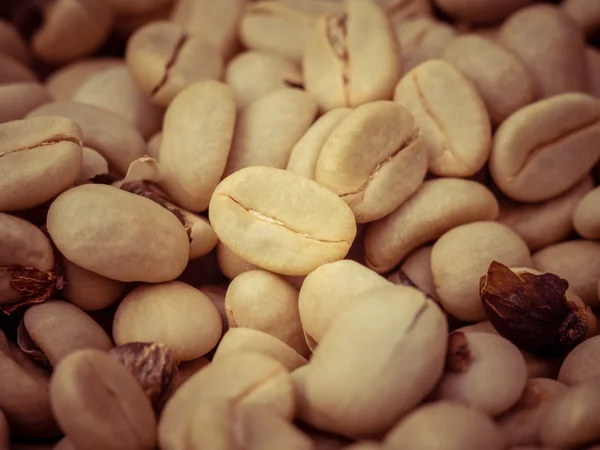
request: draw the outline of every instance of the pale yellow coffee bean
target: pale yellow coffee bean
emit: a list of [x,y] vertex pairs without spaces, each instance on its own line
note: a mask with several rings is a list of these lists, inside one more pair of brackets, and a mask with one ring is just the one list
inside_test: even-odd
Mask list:
[[37,82],[38,79],[35,73],[27,66],[18,60],[4,53],[0,53],[0,84],[19,82]]
[[94,320],[78,307],[67,302],[55,300],[52,300],[29,307],[24,316],[24,324],[28,333],[50,362],[54,366],[71,353],[77,350],[91,348],[106,351],[113,347],[111,339],[101,327]]
[[527,244],[532,251],[557,243],[569,237],[573,231],[572,219],[578,203],[590,192],[594,185],[592,176],[585,176],[579,183],[563,193],[546,201],[535,203],[519,203],[506,198],[500,198],[500,214],[496,220],[506,225],[518,234]]
[[256,100],[276,90],[288,87],[302,87],[303,83],[301,69],[296,62],[271,53],[258,51],[249,51],[238,54],[228,65],[225,74],[225,80],[234,91],[238,108],[243,109]]
[[228,286],[227,284],[216,284],[214,285],[205,285],[198,289],[206,295],[207,295],[213,304],[217,309],[221,318],[223,334],[225,334],[229,328],[228,321],[225,310],[225,299],[226,293]]
[[446,46],[442,57],[459,69],[475,86],[486,106],[492,123],[499,124],[516,111],[533,101],[534,97],[534,88],[531,76],[521,61],[510,51],[490,40],[478,36],[466,34],[453,40]]
[[437,302],[440,302],[435,289],[435,285],[431,268],[431,253],[434,246],[423,246],[408,255],[398,270],[387,277],[387,280],[395,284],[408,285],[413,285]]
[[600,148],[595,144],[600,138],[600,103],[594,98],[586,94],[569,93],[536,102],[521,109],[508,118],[496,131],[489,163],[490,172],[494,181],[505,194],[518,201],[537,202],[549,199],[564,192],[573,186],[587,174],[600,158]]
[[458,403],[443,401],[422,405],[407,416],[387,434],[383,446],[383,450],[412,450],[417,448],[421,450],[478,450],[482,449],[491,450],[498,450],[505,449],[505,442],[502,434],[496,425],[487,415]]
[[440,58],[445,48],[449,45],[457,35],[457,31],[449,24],[442,22],[431,17],[419,17],[411,20],[404,20],[394,24],[395,31],[401,50],[404,71],[408,72],[422,63],[432,59]]
[[585,44],[583,34],[567,15],[558,8],[551,4],[534,5],[521,9],[510,16],[501,27],[499,37],[499,43],[515,53],[522,61],[532,76],[534,87],[535,98],[542,99],[572,91],[586,91]]
[[400,81],[395,90],[394,99],[409,110],[415,118],[417,126],[421,128],[429,153],[428,158],[429,170],[437,175],[467,177],[475,174],[483,167],[488,158],[491,144],[491,130],[489,117],[484,103],[474,86],[458,69],[445,61],[436,59],[425,62],[406,74]]
[[399,46],[393,29],[383,9],[372,0],[345,0],[344,5],[346,10],[345,14],[329,14],[321,16],[316,23],[305,46],[302,65],[305,89],[316,99],[322,112],[341,107],[355,107],[373,101],[391,99],[394,87],[402,74],[402,63]]
[[40,83],[34,82],[16,82],[14,83],[8,83],[0,85],[0,123],[9,122],[9,121],[23,119],[29,112],[43,104],[53,101],[49,92]]
[[253,352],[264,354],[280,362],[290,371],[292,371],[308,363],[307,359],[301,355],[294,349],[281,340],[272,335],[259,330],[251,328],[234,327],[224,334],[218,345],[212,361],[215,361],[223,357],[234,353]]
[[236,52],[239,46],[238,31],[242,16],[248,0],[232,0],[225,2],[218,0],[178,0],[174,6],[170,17],[171,21],[179,24],[191,35],[198,36],[213,44],[221,53],[225,60],[229,60]]
[[219,241],[217,245],[217,260],[220,269],[225,276],[231,280],[235,279],[238,276],[248,271],[259,269],[259,267],[244,260],[233,253],[229,248],[224,245],[222,241]]
[[586,194],[579,202],[574,210],[572,218],[575,230],[583,237],[589,239],[600,239],[600,213],[598,212],[598,205],[600,205],[600,188],[595,188]]
[[293,147],[311,125],[317,112],[317,105],[310,95],[300,89],[290,89],[286,88],[275,91],[259,99],[242,111],[236,121],[235,133],[224,175],[227,176],[243,168],[253,166],[266,166],[284,169],[287,165]]
[[[477,409],[491,416],[497,415],[511,408],[520,398],[527,381],[527,366],[521,353],[517,347],[505,338],[489,333],[479,333],[475,332],[465,333],[456,332],[450,335],[446,368],[445,372],[438,385],[434,394],[435,398],[463,403],[472,408]],[[491,376],[497,377],[493,383],[488,382]]]
[[73,95],[86,80],[93,75],[109,68],[120,67],[122,60],[118,58],[99,57],[77,60],[72,62],[62,67],[51,73],[45,81],[46,87],[53,97],[59,101],[65,101],[72,100]]
[[26,65],[30,63],[31,58],[27,44],[15,26],[11,23],[3,19],[0,19],[0,52],[9,56],[17,60]]
[[540,431],[540,439],[543,444],[555,446],[561,448],[572,448],[596,441],[600,436],[600,416],[598,398],[600,391],[600,377],[595,377],[570,388],[563,396],[551,405],[541,424]]
[[326,113],[319,118],[313,124],[296,143],[292,149],[287,166],[287,170],[291,171],[310,179],[315,179],[315,173],[320,154],[323,146],[333,131],[345,118],[349,116],[352,110],[348,108],[337,108]]
[[573,349],[569,353],[562,363],[558,377],[558,381],[570,385],[575,385],[593,378],[600,376],[600,360],[598,350],[600,347],[600,336],[596,336],[586,340]]
[[190,448],[209,448],[213,450],[279,450],[283,448],[291,450],[314,450],[314,445],[308,437],[287,421],[268,409],[260,406],[241,404],[234,401],[211,400],[197,408],[190,419],[190,424],[187,436],[187,442]]
[[202,403],[213,400],[224,401],[236,401],[240,404],[260,405],[268,408],[283,418],[290,419],[294,416],[294,388],[288,371],[281,363],[265,355],[250,352],[227,355],[203,368],[187,380],[175,393],[167,403],[162,414],[158,432],[160,448],[167,450],[181,449],[185,444],[191,424],[190,418]]
[[166,107],[176,95],[189,85],[197,81],[209,79],[217,80],[221,78],[223,70],[223,59],[217,48],[212,44],[199,36],[189,35],[182,26],[172,22],[164,21],[154,21],[137,30],[128,41],[125,57],[128,68],[133,79],[143,93],[149,95],[156,104]]
[[596,49],[595,47],[587,46],[585,54],[586,58],[587,69],[588,91],[589,93],[597,98],[600,98],[600,50]]
[[32,41],[32,49],[36,56],[45,62],[52,64],[63,64],[91,54],[99,48],[109,36],[114,17],[111,8],[105,1],[89,0],[80,1],[66,0],[56,0],[43,9],[44,18],[42,26],[35,32]]
[[76,102],[91,105],[112,112],[126,120],[134,126],[143,137],[147,138],[159,130],[162,126],[163,113],[162,109],[153,104],[149,98],[141,92],[131,77],[124,62],[116,67],[107,69],[89,76],[73,94],[72,100]]
[[102,175],[108,175],[110,171],[108,161],[97,151],[89,147],[85,146],[82,149],[82,166],[78,177],[75,184],[82,184],[91,181],[96,177]]
[[[319,266],[345,257],[356,234],[356,226],[353,213],[346,203],[333,192],[316,182],[284,170],[268,167],[248,167],[229,176],[218,185],[211,199],[209,210],[209,219],[219,239],[239,257],[266,270],[287,275],[306,275]],[[306,198],[311,198],[311,203],[306,202]]]
[[62,429],[77,449],[90,450],[97,448],[116,450],[134,449],[149,450],[156,447],[156,421],[150,401],[135,378],[124,365],[113,356],[95,349],[76,351],[64,359],[54,371],[50,386],[52,409]]
[[482,321],[485,317],[479,294],[479,279],[485,275],[491,262],[495,260],[510,267],[532,267],[531,257],[527,246],[523,240],[509,228],[496,222],[482,221],[459,226],[450,230],[440,237],[433,247],[431,258],[431,265],[437,293],[445,310],[459,319],[467,321]]
[[[209,221],[206,217],[198,215],[182,209],[179,209],[187,225],[190,229],[190,240],[191,238],[189,258],[191,260],[199,258],[208,254],[217,247],[218,238]],[[171,206],[175,207],[175,204],[169,203]]]
[[368,267],[380,273],[387,272],[399,263],[414,249],[438,238],[446,232],[460,225],[483,220],[493,220],[498,216],[499,210],[498,204],[492,192],[483,185],[474,181],[450,178],[441,178],[424,182],[411,198],[389,215],[369,226],[365,236],[365,254]]
[[132,161],[143,156],[145,152],[145,143],[142,137],[132,125],[120,116],[96,107],[68,101],[57,101],[40,106],[29,113],[28,117],[56,116],[67,117],[77,123],[83,132],[83,144],[92,148],[101,153],[108,160],[111,170],[120,175],[125,175]]
[[236,114],[235,99],[232,89],[225,84],[214,81],[202,81],[190,85],[179,93],[173,100],[166,111],[160,148],[159,159],[164,178],[162,185],[175,202],[182,207],[191,211],[202,211],[207,208],[211,197],[225,169],[233,137]]
[[304,357],[308,357],[310,353],[305,341],[298,306],[298,291],[278,275],[262,270],[250,270],[239,275],[230,283],[225,300],[225,308],[228,319],[229,327],[238,327],[251,328],[270,334],[284,342]]
[[417,190],[422,183],[427,171],[427,150],[424,141],[412,115],[404,108],[395,102],[387,101],[378,101],[359,106],[334,129],[321,149],[315,172],[315,180],[337,193],[353,210],[357,223],[367,223],[381,218],[392,212]]
[[589,306],[597,307],[599,303],[597,288],[597,283],[600,276],[600,243],[592,241],[578,240],[564,242],[549,246],[535,253],[532,258],[534,268],[543,272],[549,272],[557,275],[567,280],[571,289]]
[[162,140],[163,133],[162,130],[153,135],[147,142],[146,150],[146,154],[156,160],[160,159],[159,158],[160,148]]
[[132,15],[117,15],[115,22],[112,29],[113,34],[119,39],[125,41],[139,29],[148,24],[157,21],[168,20],[175,5],[175,1],[169,1],[169,2],[144,12]]
[[361,264],[351,260],[343,260],[322,265],[307,276],[300,290],[299,297],[299,312],[306,337],[309,342],[309,347],[313,348],[323,337],[340,314],[369,290],[377,288],[391,286],[391,283],[381,276]]
[[344,9],[340,2],[323,0],[317,2],[310,0],[281,0],[276,2],[268,1],[259,1],[249,4],[242,19],[239,32],[244,47],[253,50],[263,51],[287,58],[297,62],[301,61],[303,52],[317,18],[321,15],[327,13],[342,13]]
[[189,258],[189,239],[184,228],[175,215],[151,200],[110,186],[89,184],[73,188],[58,197],[51,205],[48,213],[47,228],[55,244],[64,256],[79,266],[109,278],[121,281],[131,281],[160,282],[173,280],[181,274],[186,266]]
[[177,361],[188,361],[201,357],[215,347],[221,336],[222,330],[220,316],[216,308],[206,295],[194,287],[178,281],[137,287],[127,295],[119,305],[115,314],[113,325],[113,337],[117,346],[132,342],[162,342],[168,346]]
[[577,23],[580,28],[588,35],[592,35],[600,29],[600,4],[593,0],[563,0],[560,6],[565,13],[573,20]]
[[21,292],[13,287],[12,283],[18,278],[22,281],[26,281],[29,274],[20,275],[11,273],[10,268],[26,267],[31,268],[43,274],[52,271],[55,267],[55,257],[51,243],[44,233],[35,225],[20,218],[5,214],[0,212],[0,247],[2,251],[0,255],[0,305],[17,303],[22,300],[26,300],[27,289]]
[[66,299],[71,303],[86,311],[95,311],[103,309],[117,302],[123,298],[128,288],[127,284],[120,281],[110,279],[80,267],[63,257],[61,261],[65,276],[68,281],[62,291]]
[[453,17],[466,22],[472,22],[489,23],[500,22],[516,11],[532,3],[535,0],[504,0],[500,2],[493,0],[434,0],[434,3],[446,13]]
[[0,124],[0,211],[16,211],[35,207],[51,199],[73,185],[80,171],[82,163],[82,129],[72,120],[56,116],[13,121]]
[[[368,291],[339,315],[321,341],[312,356],[306,376],[305,387],[309,403],[319,414],[314,423],[320,429],[355,438],[374,437],[386,432],[403,416],[420,403],[436,384],[443,371],[447,337],[447,322],[441,310],[418,290],[406,287],[391,286]],[[340,383],[340,374],[353,374]]]

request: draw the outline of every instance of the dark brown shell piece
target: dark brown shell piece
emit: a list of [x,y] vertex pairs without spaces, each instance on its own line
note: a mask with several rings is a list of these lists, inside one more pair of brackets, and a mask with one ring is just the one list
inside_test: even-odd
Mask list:
[[10,274],[10,286],[18,293],[21,300],[15,303],[10,304],[0,305],[0,310],[9,316],[11,314],[21,307],[33,304],[42,303],[49,299],[55,291],[63,289],[63,276],[54,271],[44,272],[34,268],[20,265],[15,265],[2,268]]
[[494,261],[490,264],[487,274],[480,279],[480,294],[484,309],[491,323],[498,332],[521,349],[530,353],[545,356],[558,356],[563,355],[583,340],[588,327],[584,309],[567,300],[565,295],[569,285],[567,281],[551,273],[537,275],[526,272],[516,273],[501,263]]

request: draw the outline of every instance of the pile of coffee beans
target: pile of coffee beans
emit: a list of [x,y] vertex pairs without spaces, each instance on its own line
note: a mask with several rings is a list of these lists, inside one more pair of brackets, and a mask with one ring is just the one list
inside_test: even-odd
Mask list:
[[600,0],[11,0],[0,3],[0,450],[600,450],[600,74]]

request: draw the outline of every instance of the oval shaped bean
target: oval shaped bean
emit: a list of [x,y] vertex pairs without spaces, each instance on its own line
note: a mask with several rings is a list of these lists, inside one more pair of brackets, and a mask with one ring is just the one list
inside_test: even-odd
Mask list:
[[321,150],[315,172],[315,180],[334,191],[352,208],[358,223],[370,222],[382,218],[391,212],[416,191],[423,180],[427,171],[427,151],[424,142],[412,116],[406,109],[396,103],[388,101],[381,101],[359,106],[333,130]]
[[[527,382],[527,367],[524,359],[517,347],[508,340],[490,333],[468,333],[454,332],[449,337],[446,370],[436,390],[436,398],[459,402],[493,416],[502,413],[514,405],[520,397]],[[495,383],[489,383],[490,377],[495,377]]]
[[492,192],[482,184],[469,180],[446,178],[442,178],[424,182],[412,196],[392,213],[368,227],[365,237],[365,254],[367,266],[380,273],[387,272],[399,263],[414,249],[428,242],[435,240],[451,229],[464,224],[484,220],[493,220],[498,216],[499,210],[498,204]]
[[235,0],[227,2],[216,0],[182,0],[177,2],[172,9],[170,16],[170,20],[181,25],[189,34],[198,36],[213,44],[220,52],[225,60],[229,60],[239,49],[239,27],[241,19],[247,5],[247,0]]
[[126,66],[123,62],[121,65],[95,73],[88,77],[74,93],[72,97],[73,101],[95,106],[118,115],[133,125],[144,138],[149,137],[160,129],[162,125],[163,113],[162,109],[153,104],[148,97],[141,92],[132,79]]
[[539,442],[539,427],[552,402],[568,391],[568,388],[563,384],[554,380],[545,378],[535,378],[528,381],[518,402],[514,407],[504,413],[496,419],[508,445],[520,445],[535,444]]
[[284,342],[270,334],[268,334],[259,330],[250,328],[234,327],[224,334],[220,341],[213,358],[214,362],[225,356],[236,353],[253,352],[264,354],[280,362],[290,371],[292,371],[301,366],[305,365],[308,361],[295,350]]
[[228,64],[225,74],[225,81],[230,85],[234,92],[238,109],[243,109],[260,98],[276,90],[288,87],[302,87],[303,81],[300,66],[293,61],[271,53],[259,51],[248,51],[239,54]]
[[564,0],[560,5],[563,11],[572,19],[576,22],[586,35],[591,35],[600,28],[600,5],[593,0]]
[[495,260],[510,267],[528,267],[532,265],[529,250],[521,238],[506,226],[495,222],[475,222],[454,228],[447,232],[434,244],[431,257],[431,265],[437,293],[445,310],[461,320],[470,321],[484,320],[485,316],[479,294],[479,279],[486,274],[490,263]]
[[[346,255],[356,234],[356,226],[353,213],[346,203],[333,192],[316,182],[284,170],[267,167],[250,167],[241,170],[224,179],[217,187],[211,199],[209,210],[209,218],[219,239],[239,257],[266,270],[288,275],[305,275],[324,263],[341,259]],[[306,197],[312,199],[310,203],[305,202]]]
[[49,92],[40,83],[34,82],[14,82],[0,85],[0,123],[3,123],[15,120],[23,119],[29,112],[38,107],[53,100]]
[[95,321],[78,307],[64,301],[52,300],[28,308],[24,316],[24,324],[29,335],[49,360],[53,367],[68,355],[78,350],[91,348],[101,350],[108,350],[113,347],[111,339]]
[[121,345],[132,342],[161,342],[167,345],[173,354],[173,358],[178,361],[185,361],[198,358],[209,352],[219,341],[222,332],[220,316],[216,308],[207,296],[198,289],[178,281],[174,281],[166,283],[142,286],[136,288],[127,295],[119,305],[115,314],[113,325],[113,336],[116,344]]
[[15,284],[24,274],[19,274],[16,270],[19,266],[23,268],[32,268],[40,272],[51,272],[55,265],[55,257],[50,241],[39,229],[32,224],[22,219],[0,212],[0,247],[2,251],[0,255],[0,266],[2,270],[0,274],[0,304],[8,304],[15,303],[26,298],[26,291],[22,291],[20,286],[15,290]]
[[534,100],[534,86],[528,71],[516,56],[506,49],[490,40],[474,35],[467,34],[454,39],[447,45],[443,53],[443,58],[448,61],[461,71],[475,86],[486,106],[492,123],[500,124],[510,115]]
[[570,385],[575,385],[593,378],[600,376],[600,336],[596,336],[582,342],[569,353],[562,363],[558,377],[558,381]]
[[353,111],[348,108],[337,108],[326,113],[316,120],[292,148],[287,166],[287,170],[291,171],[310,179],[315,179],[315,173],[321,150],[334,129]]
[[600,239],[600,213],[598,213],[598,206],[600,203],[600,188],[596,188],[586,194],[578,203],[573,213],[573,225],[576,231],[583,237],[589,239]]
[[569,237],[573,231],[572,221],[578,204],[594,186],[592,177],[586,175],[579,183],[563,193],[546,201],[535,203],[521,203],[505,198],[500,198],[500,213],[496,220],[506,225],[518,234],[527,244],[530,250],[534,251],[563,240]]
[[597,288],[597,283],[600,276],[600,243],[592,241],[568,241],[549,246],[535,253],[532,258],[534,268],[543,272],[553,273],[567,280],[571,289],[588,305],[595,307],[599,304]]
[[561,448],[570,448],[593,442],[600,438],[600,416],[598,398],[600,391],[600,378],[596,377],[571,387],[562,397],[552,404],[541,424],[540,431],[540,440],[544,445],[555,446]]
[[52,408],[61,427],[75,447],[82,450],[99,448],[112,449],[154,449],[156,444],[156,422],[150,401],[135,378],[116,358],[100,350],[78,350],[62,360],[54,372],[50,386]]
[[352,260],[341,260],[336,262],[322,265],[307,276],[299,292],[299,310],[304,332],[311,348],[321,340],[340,313],[344,311],[354,302],[359,299],[368,291],[372,289],[391,286],[390,282],[373,271]]
[[150,96],[155,103],[161,106],[168,106],[172,99],[187,86],[197,81],[208,79],[220,80],[223,70],[223,59],[216,47],[199,36],[188,35],[183,27],[175,23],[162,20],[150,22],[137,30],[128,41],[125,57],[127,65],[132,77],[142,92]]
[[93,75],[107,69],[121,66],[122,62],[120,58],[101,57],[97,58],[92,58],[77,60],[63,66],[50,74],[45,82],[46,87],[52,96],[58,101],[67,101],[72,100],[73,96],[82,84]]
[[[318,19],[305,45],[302,63],[305,88],[316,100],[322,112],[341,107],[356,107],[372,101],[391,99],[394,87],[402,73],[402,63],[399,46],[393,29],[383,9],[374,2],[359,0],[344,0],[345,13],[324,15]],[[372,67],[378,68],[375,72]]]
[[89,147],[83,147],[82,152],[83,159],[82,160],[82,166],[76,184],[83,184],[94,180],[98,176],[109,174],[109,165],[107,160],[97,151]]
[[[345,8],[338,2],[314,1],[305,2],[295,1],[291,2],[279,1],[275,3],[268,1],[258,1],[249,4],[242,19],[239,32],[244,47],[275,54],[298,62],[302,60],[303,52],[317,18],[322,14],[335,12],[341,14]],[[272,39],[275,34],[279,39]]]
[[407,20],[403,20],[394,24],[397,38],[400,45],[403,63],[403,68],[405,73],[413,69],[422,63],[433,59],[440,58],[445,48],[457,35],[457,31],[450,24],[437,20],[427,15],[424,17],[418,17]]
[[95,311],[103,309],[115,303],[123,298],[128,287],[126,283],[108,278],[80,267],[67,259],[63,257],[61,262],[63,270],[68,281],[62,291],[68,301],[85,311]]
[[428,158],[429,170],[437,175],[467,177],[475,174],[483,167],[489,155],[491,143],[491,131],[490,120],[484,103],[471,82],[456,68],[444,60],[438,59],[425,62],[409,72],[402,78],[396,87],[393,100],[398,102],[412,113],[428,147]]
[[600,158],[600,150],[595,144],[600,137],[600,105],[595,98],[585,94],[568,93],[537,102],[522,108],[507,119],[496,131],[489,166],[493,180],[504,193],[513,199],[526,202],[536,202],[546,200],[564,192],[574,185],[587,174]]
[[112,11],[107,3],[91,0],[81,1],[59,0],[43,9],[44,17],[42,26],[37,30],[32,39],[32,48],[37,57],[50,64],[63,64],[84,56],[91,54],[99,48],[108,37],[113,21]]
[[273,92],[259,99],[241,112],[236,122],[235,132],[225,172],[225,177],[243,168],[251,166],[268,166],[282,169],[286,167],[293,147],[311,125],[315,117],[317,109],[315,101],[304,91],[297,89],[282,89]]
[[204,211],[208,206],[211,196],[219,182],[224,171],[232,142],[236,117],[235,99],[232,89],[226,85],[215,81],[204,81],[189,85],[178,94],[170,104],[165,115],[159,159],[164,176],[162,185],[178,205],[192,211]]
[[[418,404],[432,389],[442,373],[446,348],[447,322],[441,310],[418,290],[406,287],[390,286],[365,292],[335,320],[314,352],[306,375],[305,386],[308,401],[317,413],[312,424],[324,430],[355,438],[372,437],[387,431],[403,416]],[[340,384],[340,374],[353,374]],[[407,360],[413,361],[410,365],[405,364]],[[400,379],[404,382],[398,383],[394,381]],[[389,398],[397,399],[390,403]]]
[[237,400],[240,404],[260,405],[268,408],[283,418],[292,419],[294,412],[294,393],[291,378],[285,367],[279,362],[263,354],[248,352],[246,353],[237,353],[225,356],[198,371],[179,388],[167,403],[162,414],[158,432],[160,448],[167,450],[179,449],[184,446],[191,426],[190,418],[202,403],[216,400],[225,402]]
[[236,277],[229,285],[225,300],[225,307],[230,327],[239,327],[250,328],[265,332],[276,337],[294,349],[304,357],[308,357],[310,353],[303,336],[303,331],[298,308],[298,291],[288,283],[278,276],[263,270],[250,270]]
[[531,5],[512,14],[502,25],[498,36],[499,43],[515,53],[525,65],[533,79],[535,98],[542,99],[572,91],[585,91],[586,85],[585,44],[583,34],[564,12],[553,5]]
[[8,122],[0,125],[0,211],[14,211],[23,210],[37,206],[54,197],[69,188],[76,180],[82,165],[82,130],[71,120],[60,117],[43,117]]
[[484,448],[490,450],[500,450],[505,448],[505,442],[499,429],[489,417],[482,413],[460,404],[446,401],[442,401],[421,406],[408,415],[386,435],[383,447],[384,450],[410,450],[418,448],[422,450],[476,450]]
[[143,156],[145,152],[145,142],[137,130],[124,119],[112,113],[93,106],[72,102],[65,101],[48,103],[32,111],[27,117],[58,116],[70,118],[80,126],[83,133],[83,143],[101,153],[108,161],[112,170],[120,175],[124,175],[133,161]]
[[135,281],[158,282],[173,280],[182,273],[189,259],[189,240],[184,228],[175,215],[148,199],[105,185],[83,185],[71,189],[60,196],[51,204],[48,214],[47,228],[55,244],[65,257],[79,266],[108,278],[120,281]]

